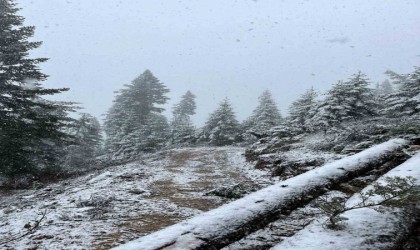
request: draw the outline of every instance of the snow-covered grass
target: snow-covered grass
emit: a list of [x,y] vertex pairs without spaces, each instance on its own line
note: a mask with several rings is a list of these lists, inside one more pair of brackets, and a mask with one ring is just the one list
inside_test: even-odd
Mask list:
[[[307,249],[382,249],[392,247],[392,241],[401,229],[400,224],[401,220],[404,215],[401,209],[392,209],[386,210],[383,214],[371,208],[361,208],[344,212],[342,216],[348,218],[347,223],[342,230],[334,230],[326,228],[323,224],[327,218],[324,217],[311,224],[295,235],[285,240],[272,249],[278,250],[292,249],[294,250]],[[420,153],[418,153],[407,161],[392,170],[376,181],[383,183],[386,177],[406,177],[410,176],[417,179],[416,185],[420,185]],[[346,203],[346,207],[350,207],[360,202],[360,194],[354,194]],[[373,187],[370,185],[361,192],[365,192]],[[373,197],[377,204],[379,197]]]
[[106,249],[154,231],[223,204],[227,200],[213,196],[204,196],[203,194],[217,187],[234,184],[244,181],[259,181],[265,178],[264,171],[254,170],[253,166],[246,164],[243,155],[245,149],[236,147],[204,148],[193,148],[175,149],[147,155],[138,161],[123,165],[107,168],[92,174],[51,184],[36,190],[18,190],[5,194],[1,194],[0,213],[0,242],[28,232],[23,226],[29,222],[33,225],[35,220],[40,219],[40,214],[46,211],[46,218],[42,220],[39,229],[25,237],[0,246],[7,249],[24,249],[34,247],[41,249],[82,249],[91,248]]
[[192,248],[212,243],[206,242],[217,237],[220,238],[236,232],[247,222],[254,220],[266,212],[278,210],[282,204],[286,203],[295,197],[303,195],[312,190],[320,188],[336,180],[350,172],[358,171],[366,167],[369,162],[380,159],[391,151],[395,150],[408,143],[401,139],[395,139],[388,142],[380,144],[362,152],[328,164],[295,177],[281,182],[251,194],[243,198],[230,203],[177,224],[115,248],[120,250],[135,249],[160,249],[161,247],[170,245],[175,249]]

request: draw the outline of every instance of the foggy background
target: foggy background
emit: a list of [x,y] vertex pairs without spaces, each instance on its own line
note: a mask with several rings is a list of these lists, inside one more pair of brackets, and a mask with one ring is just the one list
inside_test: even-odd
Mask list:
[[43,84],[47,87],[71,87],[70,91],[54,98],[80,102],[86,111],[101,119],[112,103],[115,92],[148,69],[171,90],[165,114],[169,117],[172,106],[180,100],[180,96],[190,89],[197,97],[197,113],[193,118],[195,124],[201,126],[223,98],[228,96],[233,104],[239,120],[247,118],[257,104],[257,99],[263,90],[270,89],[284,117],[290,103],[312,86],[323,92],[339,79],[345,80],[352,74],[360,70],[368,75],[373,83],[384,80],[383,72],[388,69],[401,73],[412,72],[414,66],[420,66],[420,1],[368,1],[364,0],[340,1],[309,1],[249,0],[239,1],[215,0],[209,1],[105,0],[17,0],[18,6],[24,9],[18,14],[26,17],[25,25],[37,26],[34,40],[44,41],[41,47],[30,54],[51,59],[41,65],[42,71],[51,77]]

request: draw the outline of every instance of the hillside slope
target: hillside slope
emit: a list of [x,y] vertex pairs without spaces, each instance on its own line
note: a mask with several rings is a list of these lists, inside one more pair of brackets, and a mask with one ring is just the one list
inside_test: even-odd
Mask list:
[[8,249],[24,249],[28,248],[49,249],[81,249],[91,248],[106,249],[172,224],[201,212],[209,210],[225,203],[226,199],[205,194],[216,188],[243,183],[261,183],[268,179],[267,172],[253,169],[253,165],[247,165],[243,156],[244,148],[223,147],[221,148],[191,148],[170,150],[144,156],[141,160],[120,166],[110,167],[99,172],[49,185],[36,190],[18,190],[2,195],[0,207],[0,239],[5,240],[12,239],[24,234],[29,230],[24,227],[29,223],[33,226],[41,217],[42,212],[46,214],[37,230],[31,234],[3,245]]

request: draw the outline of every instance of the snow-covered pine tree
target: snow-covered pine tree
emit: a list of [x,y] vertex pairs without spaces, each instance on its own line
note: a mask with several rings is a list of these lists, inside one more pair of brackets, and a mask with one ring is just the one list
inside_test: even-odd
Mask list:
[[393,83],[398,86],[397,90],[388,95],[386,99],[387,104],[385,111],[389,116],[394,117],[400,117],[404,116],[408,117],[420,114],[420,67],[415,67],[414,72],[406,75],[399,75],[391,71],[387,71],[386,73],[391,79]]
[[47,170],[53,170],[58,167],[57,163],[64,153],[62,149],[69,137],[63,130],[73,121],[67,116],[67,112],[73,110],[71,104],[44,100],[41,96],[57,94],[69,89],[44,89],[40,83],[48,77],[39,70],[38,64],[46,61],[46,58],[29,58],[29,51],[40,46],[42,42],[31,42],[27,40],[33,36],[35,27],[29,26],[23,26],[24,18],[17,15],[18,9],[12,0],[0,0],[0,122],[0,175],[12,177],[22,174],[37,173],[40,169]]
[[315,114],[317,108],[318,102],[317,100],[318,94],[313,88],[311,88],[301,95],[299,99],[293,102],[289,108],[289,122],[291,127],[295,127],[304,132],[312,131],[312,128],[310,126],[310,121],[311,117]]
[[162,132],[161,126],[154,127],[151,125],[159,123],[167,125],[166,118],[164,119],[159,115],[164,109],[158,105],[165,104],[169,98],[166,95],[169,91],[164,84],[159,81],[149,70],[147,70],[119,92],[112,106],[107,114],[104,125],[107,136],[106,145],[107,150],[113,158],[124,159],[129,159],[134,157],[142,151],[150,151],[153,144],[158,148],[161,144],[156,142],[156,137],[165,137],[169,134]]
[[205,129],[205,133],[210,143],[218,146],[229,145],[236,141],[239,129],[239,124],[235,117],[233,109],[228,99],[227,98],[222,101],[217,109],[212,113],[210,115],[206,123]]
[[170,129],[167,119],[164,115],[156,112],[151,112],[147,117],[144,125],[138,131],[139,135],[139,140],[137,140],[136,148],[144,152],[149,152],[164,147],[169,137]]
[[110,155],[119,150],[121,140],[125,134],[124,124],[127,119],[127,112],[124,111],[125,102],[125,97],[119,94],[115,98],[113,104],[107,113],[105,119],[103,128],[106,135],[104,146],[105,152]]
[[347,91],[346,88],[342,81],[338,81],[337,83],[333,85],[326,95],[325,99],[321,101],[316,109],[315,114],[310,119],[308,123],[310,127],[314,128],[316,130],[325,130],[330,127],[339,124],[349,117],[347,110],[351,109],[345,99]]
[[188,91],[181,97],[181,101],[174,107],[173,112],[175,114],[188,115],[190,116],[195,114],[196,104],[195,100],[196,96],[189,91]]
[[191,121],[190,116],[195,114],[196,105],[195,100],[195,96],[188,90],[182,97],[180,103],[174,106],[173,113],[173,118],[171,122],[171,137],[172,143],[182,143],[186,142],[191,141],[195,133],[195,129]]
[[347,104],[343,107],[350,107],[346,110],[346,114],[343,120],[357,120],[362,119],[368,117],[376,116],[378,112],[378,106],[376,102],[374,97],[373,90],[369,88],[369,81],[366,75],[359,71],[358,73],[353,75],[348,81],[344,83],[346,85],[345,90],[345,101]]
[[249,118],[243,122],[243,128],[245,131],[252,132],[259,134],[263,134],[267,132],[271,128],[275,126],[279,125],[282,120],[282,117],[278,109],[276,104],[271,95],[270,91],[266,90],[259,96],[259,103],[255,110],[254,110]]
[[90,163],[93,161],[94,157],[100,153],[101,149],[102,138],[101,131],[101,127],[98,121],[95,117],[91,115],[86,113],[82,113],[76,123],[74,127],[70,129],[69,133],[75,138],[75,144],[66,147],[66,156],[63,164],[67,169],[82,168],[89,168]]
[[365,118],[375,116],[378,114],[378,106],[372,90],[367,86],[369,85],[368,80],[365,74],[360,72],[355,74],[346,82],[338,81],[327,94],[326,98],[322,101],[320,103],[315,114],[311,119],[310,124],[315,128],[325,130],[332,126],[336,126],[346,121],[356,121]]

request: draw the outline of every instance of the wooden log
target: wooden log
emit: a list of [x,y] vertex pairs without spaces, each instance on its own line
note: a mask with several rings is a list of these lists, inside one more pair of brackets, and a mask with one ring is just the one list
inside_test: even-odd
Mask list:
[[402,139],[395,139],[375,146],[364,151],[312,170],[263,189],[237,200],[179,223],[115,248],[119,250],[132,250],[137,249],[146,250],[169,249],[219,249],[231,243],[236,241],[278,219],[283,213],[304,205],[314,198],[326,192],[327,188],[334,186],[342,182],[348,181],[392,159],[394,154],[409,142]]

